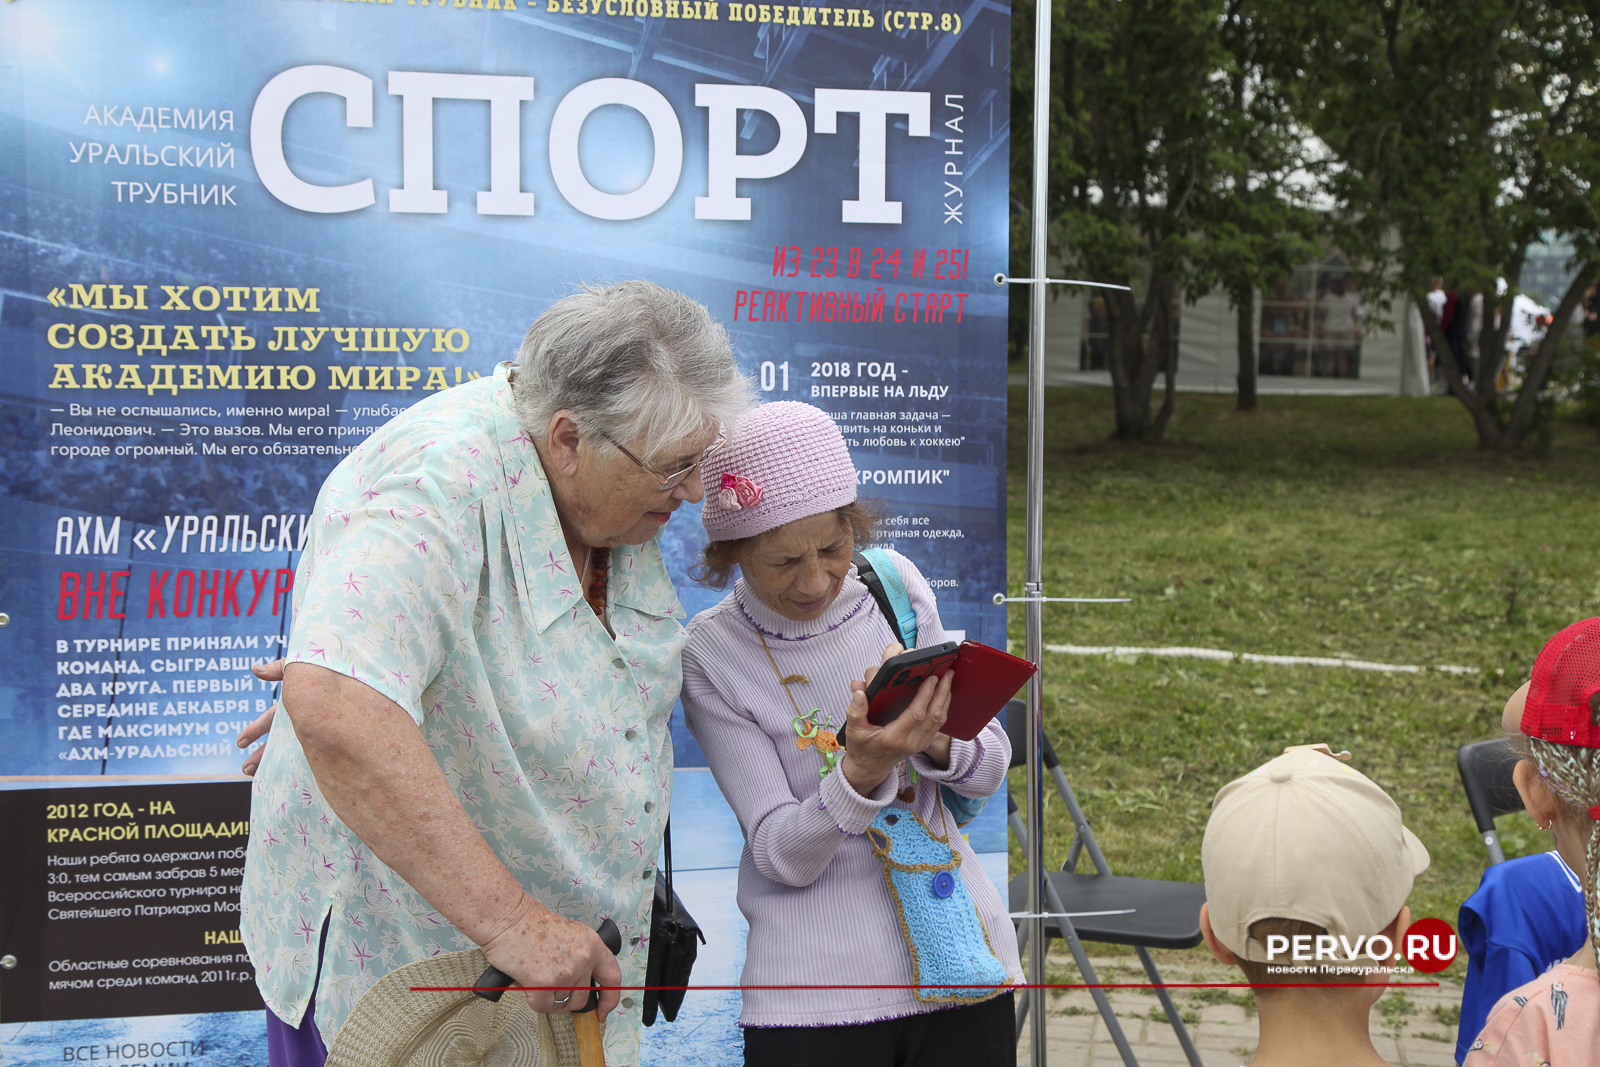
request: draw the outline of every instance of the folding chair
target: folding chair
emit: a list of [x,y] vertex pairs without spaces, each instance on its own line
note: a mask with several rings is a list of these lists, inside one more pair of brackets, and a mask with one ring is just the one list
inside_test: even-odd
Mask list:
[[1490,865],[1502,863],[1505,859],[1494,820],[1496,816],[1522,810],[1524,806],[1513,782],[1513,770],[1519,758],[1505,739],[1491,739],[1460,746],[1457,752],[1458,769],[1476,825],[1488,853]]
[[[1085,982],[1093,986],[1100,982],[1080,940],[1133,945],[1191,1067],[1203,1067],[1202,1061],[1150,954],[1149,947],[1188,949],[1202,942],[1198,913],[1205,896],[1203,885],[1117,876],[1112,874],[1047,736],[1041,754],[1076,829],[1062,870],[1046,873],[1046,900],[1052,914],[1043,924],[1045,938],[1059,937],[1066,941]],[[1137,1060],[1103,989],[1089,990],[1126,1067],[1137,1067]],[[1006,720],[1013,751],[1011,767],[1025,763],[1026,705],[1019,699],[1007,704]],[[1010,908],[1014,912],[1026,911],[1027,877],[1025,871],[1009,883]],[[1008,825],[1023,847],[1027,848],[1027,830],[1007,789]],[[1034,995],[1023,998],[1018,1010],[1017,1030],[1019,1038]],[[1096,873],[1080,874],[1074,870],[1086,850]],[[1025,948],[1026,924],[1019,924],[1019,950]],[[1042,1010],[1044,990],[1033,991]]]

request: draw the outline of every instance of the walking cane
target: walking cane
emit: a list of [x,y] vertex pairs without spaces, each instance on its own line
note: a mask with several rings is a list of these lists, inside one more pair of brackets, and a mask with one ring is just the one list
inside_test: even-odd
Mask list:
[[[605,1067],[603,1041],[597,1010],[600,998],[598,990],[593,990],[585,1006],[574,1011],[574,1027],[578,1046],[580,1067]],[[475,990],[476,995],[493,1002],[499,1002],[506,986],[514,985],[514,979],[491,965],[479,978],[476,985],[483,988]],[[596,931],[607,948],[616,956],[621,950],[621,932],[611,918],[607,918],[599,926]]]

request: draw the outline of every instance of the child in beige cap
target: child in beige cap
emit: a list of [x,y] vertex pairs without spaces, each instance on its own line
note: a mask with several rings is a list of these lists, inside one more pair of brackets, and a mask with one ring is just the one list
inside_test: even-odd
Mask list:
[[1411,915],[1405,904],[1416,876],[1427,869],[1430,857],[1420,841],[1402,823],[1399,807],[1379,786],[1342,762],[1349,757],[1322,744],[1297,746],[1218,791],[1201,850],[1207,898],[1200,917],[1203,936],[1219,962],[1238,966],[1254,989],[1261,1035],[1251,1067],[1379,1067],[1385,1063],[1369,1038],[1369,1013],[1383,992]]

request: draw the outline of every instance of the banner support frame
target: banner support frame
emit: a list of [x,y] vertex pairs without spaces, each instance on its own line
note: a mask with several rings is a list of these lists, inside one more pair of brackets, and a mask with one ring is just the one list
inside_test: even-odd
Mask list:
[[[1030,289],[1028,367],[1026,536],[1024,581],[1026,658],[1040,666],[1027,684],[1027,735],[1026,758],[1027,890],[1028,976],[1034,1001],[1029,1016],[1032,1067],[1044,1067],[1047,1062],[1046,1000],[1038,989],[1046,980],[1045,920],[1038,917],[1046,908],[1043,861],[1042,702],[1042,609],[1043,403],[1047,284],[1033,284]],[[1053,0],[1036,0],[1033,113],[1033,170],[1030,261],[1032,278],[1048,279],[1048,178],[1051,63],[1051,29]]]

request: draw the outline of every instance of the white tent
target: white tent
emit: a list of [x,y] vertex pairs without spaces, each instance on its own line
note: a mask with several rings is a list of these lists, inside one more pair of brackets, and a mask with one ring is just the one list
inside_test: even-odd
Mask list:
[[[1299,361],[1299,374],[1258,374],[1258,392],[1264,395],[1428,395],[1429,387],[1421,319],[1414,307],[1396,308],[1397,329],[1359,328],[1349,344],[1358,346],[1359,357],[1342,368],[1355,374],[1349,377],[1311,377],[1309,361]],[[1182,391],[1231,393],[1237,389],[1237,316],[1226,294],[1217,289],[1194,304],[1181,306],[1178,331],[1179,349],[1177,388]],[[1060,287],[1049,305],[1045,374],[1046,385],[1111,385],[1108,371],[1086,369],[1088,352],[1084,339],[1089,322],[1089,296]],[[1258,359],[1264,342],[1272,347],[1275,338],[1258,328],[1256,344]],[[1257,308],[1262,307],[1262,295],[1257,294]]]

